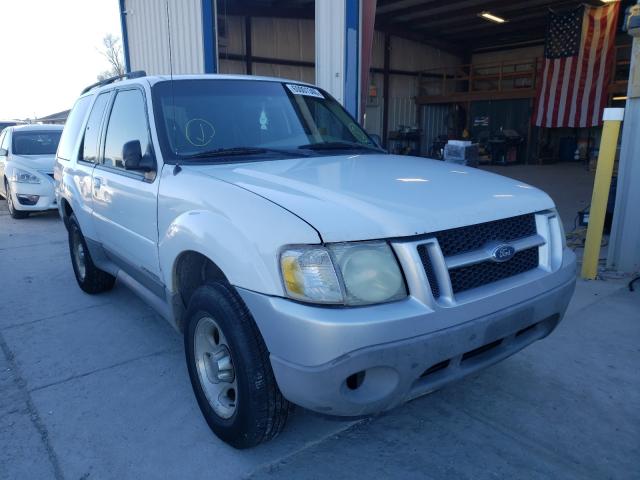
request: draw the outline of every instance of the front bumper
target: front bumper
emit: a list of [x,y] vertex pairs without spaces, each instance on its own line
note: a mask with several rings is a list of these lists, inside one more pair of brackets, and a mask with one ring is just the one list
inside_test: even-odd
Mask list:
[[[19,183],[11,180],[11,189],[14,208],[21,211],[40,211],[53,209],[57,209],[57,203],[55,195],[55,190],[53,181],[43,179],[40,184]],[[31,196],[36,195],[39,197],[37,203],[30,205],[23,204],[18,197],[20,195]]]
[[536,270],[493,286],[494,294],[468,298],[465,302],[450,307],[427,305],[414,297],[398,302],[371,307],[349,308],[326,308],[304,305],[280,298],[268,296],[237,288],[255,318],[270,352],[273,371],[283,395],[292,402],[314,411],[343,416],[356,416],[386,410],[417,396],[436,390],[446,384],[503,359],[549,334],[558,324],[565,312],[575,287],[575,255],[566,250],[560,269],[553,273]]

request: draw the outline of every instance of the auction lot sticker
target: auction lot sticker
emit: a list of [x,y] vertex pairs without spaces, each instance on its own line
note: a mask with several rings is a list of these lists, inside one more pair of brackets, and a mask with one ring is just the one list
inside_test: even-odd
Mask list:
[[320,91],[314,88],[306,86],[293,84],[286,84],[286,85],[292,93],[296,95],[311,96],[319,98],[325,98]]

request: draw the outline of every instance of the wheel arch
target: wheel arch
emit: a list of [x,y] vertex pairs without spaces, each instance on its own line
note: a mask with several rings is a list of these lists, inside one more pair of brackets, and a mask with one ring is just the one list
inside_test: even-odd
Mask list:
[[210,282],[222,282],[229,283],[228,278],[216,263],[207,256],[195,250],[186,250],[179,254],[174,263],[172,274],[172,291],[174,296],[173,305],[176,319],[176,325],[181,332],[183,329],[183,314],[187,309],[190,299],[199,287]]
[[64,224],[67,229],[69,228],[69,218],[74,212],[72,207],[69,201],[65,197],[60,197],[60,204],[59,211],[62,218]]

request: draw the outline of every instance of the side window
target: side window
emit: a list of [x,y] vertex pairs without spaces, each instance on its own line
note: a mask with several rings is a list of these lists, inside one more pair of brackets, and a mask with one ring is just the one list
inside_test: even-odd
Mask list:
[[104,112],[109,99],[110,92],[105,92],[98,96],[94,104],[85,128],[84,137],[79,159],[87,162],[96,163],[98,156],[98,149],[100,128]]
[[2,134],[3,136],[2,140],[0,144],[0,148],[4,149],[8,151],[9,150],[10,140],[10,135],[9,130],[5,130]]
[[74,149],[79,136],[84,119],[93,96],[89,95],[78,99],[68,117],[58,146],[57,157],[64,160],[70,160],[74,153]]
[[4,149],[4,140],[6,133],[6,131],[2,131],[4,132],[0,133],[0,149]]
[[145,104],[142,92],[137,89],[118,91],[112,108],[106,135],[103,165],[112,167],[124,169],[123,158],[123,148],[126,143],[139,140],[143,160],[151,163],[151,149]]

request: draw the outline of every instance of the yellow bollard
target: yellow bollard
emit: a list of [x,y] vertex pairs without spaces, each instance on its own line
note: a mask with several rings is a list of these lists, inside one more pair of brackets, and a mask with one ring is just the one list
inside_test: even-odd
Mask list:
[[590,209],[589,219],[581,274],[584,279],[593,279],[597,278],[599,260],[605,217],[613,170],[620,128],[624,113],[624,108],[605,108],[603,118],[604,122]]

